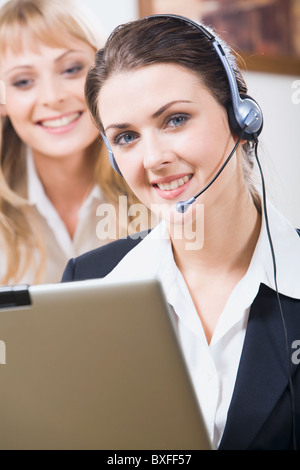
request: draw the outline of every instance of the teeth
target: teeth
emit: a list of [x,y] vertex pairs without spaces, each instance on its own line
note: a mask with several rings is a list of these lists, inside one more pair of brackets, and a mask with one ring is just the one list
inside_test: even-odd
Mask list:
[[50,128],[57,128],[66,126],[77,119],[80,115],[82,113],[78,112],[68,116],[64,116],[64,117],[52,120],[46,120],[41,122],[42,126]]
[[181,186],[185,184],[191,177],[192,176],[184,176],[184,177],[177,180],[173,180],[171,183],[167,183],[157,184],[157,185],[161,190],[168,191],[176,189]]

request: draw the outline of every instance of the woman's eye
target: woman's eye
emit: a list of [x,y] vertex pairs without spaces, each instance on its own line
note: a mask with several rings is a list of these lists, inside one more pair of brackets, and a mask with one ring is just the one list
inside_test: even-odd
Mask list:
[[178,115],[174,116],[170,119],[169,119],[167,123],[167,127],[176,127],[180,126],[185,123],[188,119],[188,116],[186,115]]
[[13,80],[12,86],[16,87],[14,88],[26,89],[30,87],[32,85],[33,81],[32,79],[28,79],[24,78],[25,79],[18,79],[14,81]]
[[78,74],[83,70],[84,66],[81,64],[76,64],[76,65],[69,67],[68,67],[64,69],[63,74],[70,75],[68,76],[73,76]]
[[118,145],[126,145],[132,143],[135,139],[136,138],[135,134],[129,133],[124,133],[119,135],[114,139],[114,143]]

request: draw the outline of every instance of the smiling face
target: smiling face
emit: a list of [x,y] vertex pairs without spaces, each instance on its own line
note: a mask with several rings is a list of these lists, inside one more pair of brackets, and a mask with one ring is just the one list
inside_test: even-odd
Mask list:
[[1,77],[6,87],[6,105],[2,107],[2,114],[6,114],[10,119],[15,130],[22,140],[31,148],[35,156],[53,156],[58,157],[71,155],[84,150],[97,138],[98,132],[91,120],[84,98],[84,84],[88,67],[93,63],[95,51],[91,46],[84,42],[73,38],[69,40],[69,47],[52,47],[36,41],[34,45],[32,37],[24,31],[22,49],[17,53],[7,47],[5,55],[1,57],[0,65]]
[[[224,162],[234,146],[234,140],[228,125],[226,110],[219,104],[194,72],[174,64],[154,64],[124,73],[115,73],[105,82],[100,92],[98,103],[99,114],[106,134],[112,148],[117,163],[125,179],[142,202],[153,209],[154,205],[165,209],[159,211],[164,218],[169,219],[172,212],[172,221],[182,221],[182,217],[188,218],[193,211],[189,210],[184,216],[174,210],[176,202],[189,199],[200,191],[213,177]],[[233,176],[237,173],[236,157],[232,159],[215,183],[197,200],[197,204],[202,203],[210,205],[220,199],[226,191],[229,192]]]

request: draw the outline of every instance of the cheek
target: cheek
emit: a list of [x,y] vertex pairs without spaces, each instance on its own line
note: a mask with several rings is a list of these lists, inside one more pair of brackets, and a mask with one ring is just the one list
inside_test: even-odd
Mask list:
[[65,88],[69,95],[72,95],[77,98],[80,99],[85,102],[84,90],[85,82],[85,76],[84,78],[80,78],[76,80],[75,79],[71,80],[66,80],[64,83]]
[[131,164],[124,164],[118,163],[118,165],[124,178],[128,184],[132,189],[134,192],[142,190],[144,186],[144,182],[143,171],[139,169],[137,165]]
[[222,161],[227,155],[229,147],[234,145],[230,132],[228,130],[224,131],[221,126],[211,125],[206,131],[191,138],[188,145],[190,150],[190,160],[193,165],[208,174],[208,175],[218,167]]
[[184,142],[178,142],[176,150],[178,156],[189,164],[196,168],[207,169],[212,165],[212,157],[215,153],[215,147],[214,142],[210,137],[209,133],[205,134],[194,133],[189,135],[185,138]]
[[140,162],[131,162],[129,158],[126,163],[119,160],[121,159],[115,159],[118,165],[125,180],[137,197],[144,203],[148,205],[149,184],[147,181],[145,171],[143,167]]
[[29,119],[25,116],[20,113],[17,115],[8,112],[8,116],[14,129],[16,133],[25,144],[29,144],[30,137],[31,133],[27,125],[29,121]]
[[30,114],[32,108],[33,100],[33,96],[30,94],[16,95],[16,93],[7,91],[6,96],[6,111],[8,116],[12,121],[19,122],[27,118]]
[[29,132],[28,127],[32,122],[32,101],[27,97],[23,97],[20,99],[13,97],[7,96],[7,103],[6,108],[7,114],[17,134],[22,138],[25,142]]
[[202,120],[199,122],[197,121],[184,132],[172,137],[169,143],[171,148],[177,156],[194,166],[206,168],[212,164],[212,155],[218,154],[217,149],[220,144],[220,140],[216,134],[215,128],[216,126],[212,125],[208,122]]

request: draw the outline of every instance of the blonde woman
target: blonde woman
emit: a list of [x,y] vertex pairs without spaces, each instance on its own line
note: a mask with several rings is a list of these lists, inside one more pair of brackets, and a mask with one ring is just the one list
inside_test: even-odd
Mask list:
[[[81,2],[70,0],[9,0],[0,10],[0,78],[5,87],[6,101],[0,105],[1,119],[0,216],[0,284],[59,282],[67,259],[127,234],[129,219],[124,215],[127,206],[137,201],[122,178],[113,171],[103,155],[106,151],[103,147],[97,128],[91,119],[84,99],[84,84],[87,71],[94,62],[95,52],[104,44],[104,36],[99,25]],[[126,206],[122,208],[122,223],[119,222],[119,201]]]

